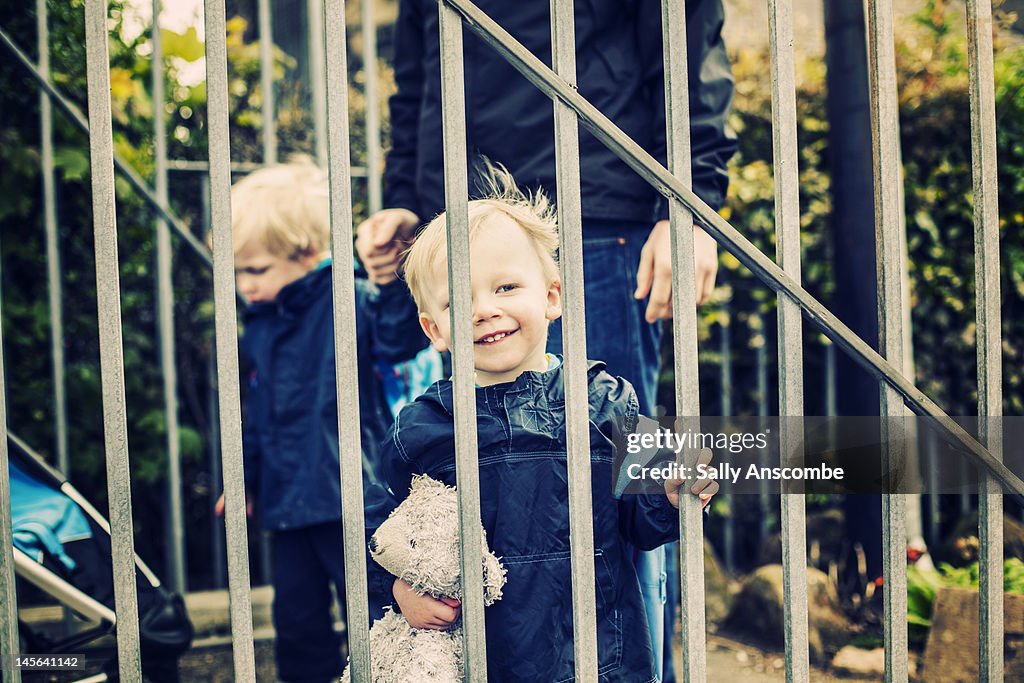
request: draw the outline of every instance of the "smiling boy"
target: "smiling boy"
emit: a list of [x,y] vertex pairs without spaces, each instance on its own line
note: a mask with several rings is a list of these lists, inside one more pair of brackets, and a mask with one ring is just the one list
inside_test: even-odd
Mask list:
[[[489,681],[571,681],[574,672],[564,393],[560,358],[545,353],[548,325],[561,315],[561,288],[554,256],[558,241],[553,210],[543,195],[524,197],[507,176],[494,172],[495,197],[469,202],[471,280],[481,512],[488,540],[508,571],[503,599],[486,610]],[[637,399],[629,383],[608,374],[602,362],[590,362],[588,374],[599,667],[602,681],[655,681],[653,657],[637,579],[626,542],[648,550],[678,538],[678,481],[666,487],[666,495],[631,495],[616,500],[612,494],[613,445],[611,439],[613,421],[637,416]],[[413,474],[425,474],[454,486],[455,480],[452,382],[442,379],[400,413],[382,451],[382,468],[393,493],[405,496]],[[403,270],[418,307],[420,325],[437,350],[448,350],[451,346],[444,219],[443,213],[426,227],[408,253]],[[459,615],[459,603],[415,594],[405,582],[390,577],[394,599],[411,625],[420,628],[447,628]],[[703,481],[694,490],[705,502],[717,489],[713,482]]]

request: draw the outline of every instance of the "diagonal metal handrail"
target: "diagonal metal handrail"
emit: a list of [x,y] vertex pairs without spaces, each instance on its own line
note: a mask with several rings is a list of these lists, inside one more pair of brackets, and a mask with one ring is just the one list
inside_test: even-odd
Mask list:
[[442,0],[460,14],[468,27],[496,50],[525,77],[549,97],[559,99],[577,112],[581,124],[665,197],[683,204],[696,216],[707,231],[757,277],[774,290],[797,304],[816,327],[876,378],[896,390],[915,413],[935,420],[949,439],[1012,492],[1024,499],[1024,482],[894,367],[729,223],[712,209],[569,84],[560,77],[478,7],[468,0]]
[[[114,155],[114,165],[152,208],[158,213],[205,263],[212,268],[212,258],[207,248],[189,229],[187,225],[163,202],[158,199],[156,193],[129,164],[115,150]],[[20,65],[29,72],[40,88],[71,120],[76,126],[88,135],[89,131],[89,121],[79,108],[58,90],[45,74],[40,71],[9,36],[4,29],[0,26],[0,41],[12,54]]]

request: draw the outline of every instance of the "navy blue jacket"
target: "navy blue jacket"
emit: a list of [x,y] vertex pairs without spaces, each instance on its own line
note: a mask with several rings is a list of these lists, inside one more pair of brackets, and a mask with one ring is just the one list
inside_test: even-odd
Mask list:
[[[341,519],[331,267],[327,266],[314,271],[282,289],[275,301],[253,305],[246,311],[242,349],[251,366],[243,438],[246,487],[255,494],[262,525],[269,530],[287,530]],[[402,280],[379,288],[358,277],[355,281],[357,353],[362,450],[374,460],[376,447],[393,420],[374,368],[375,354],[393,363],[411,358],[428,344],[418,324],[417,310]],[[356,400],[351,392],[343,400]]]
[[[526,372],[512,383],[477,388],[481,515],[488,542],[508,571],[502,599],[486,609],[488,676],[491,681],[554,681],[573,680],[573,650],[566,442],[562,372],[561,366],[546,372]],[[602,681],[646,682],[654,680],[651,647],[638,582],[626,543],[648,550],[678,537],[678,514],[664,495],[629,495],[617,500],[612,495],[613,445],[611,439],[613,418],[637,419],[638,403],[631,385],[605,372],[603,363],[594,362],[588,371],[599,665]],[[382,466],[392,491],[405,498],[413,474],[423,473],[455,486],[452,382],[443,379],[399,413],[388,441],[381,446]],[[370,586],[393,580],[377,566]]]
[[[580,93],[656,159],[666,162],[664,78],[660,0],[591,0],[575,4],[577,82]],[[395,37],[395,78],[397,91],[390,101],[392,147],[386,159],[385,206],[411,209],[426,221],[444,208],[438,8],[436,0],[400,0]],[[552,101],[469,29],[464,31],[467,138],[470,161],[482,154],[505,165],[523,189],[541,187],[552,197],[556,195],[553,113]],[[727,163],[737,147],[734,136],[725,125],[734,90],[731,69],[720,32],[725,18],[721,0],[687,0],[686,5],[686,33],[694,192],[713,208],[722,206],[728,184]],[[584,217],[653,222],[668,215],[667,205],[653,189],[593,135],[580,128],[582,210]],[[551,64],[550,12],[548,0],[475,0],[479,7],[547,65]]]

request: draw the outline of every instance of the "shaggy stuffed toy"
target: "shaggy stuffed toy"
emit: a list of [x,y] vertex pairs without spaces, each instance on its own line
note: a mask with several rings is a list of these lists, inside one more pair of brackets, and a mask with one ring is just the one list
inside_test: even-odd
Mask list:
[[[425,476],[413,478],[409,495],[377,530],[371,539],[370,550],[373,559],[391,574],[406,581],[418,592],[437,598],[463,599],[460,571],[458,501],[455,489]],[[449,630],[413,629],[401,614],[390,609],[370,628],[371,680],[375,683],[460,683],[463,679],[462,634],[461,619]],[[485,606],[500,599],[506,571],[483,540],[483,577]],[[343,683],[351,681],[348,666],[342,678]]]

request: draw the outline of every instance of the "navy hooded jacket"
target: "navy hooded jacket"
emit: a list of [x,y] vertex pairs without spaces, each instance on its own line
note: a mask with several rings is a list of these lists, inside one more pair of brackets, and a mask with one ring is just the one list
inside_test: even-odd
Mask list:
[[[246,311],[242,349],[251,367],[243,433],[244,470],[247,488],[255,494],[262,525],[267,530],[288,530],[341,519],[339,458],[331,270],[329,266],[314,271],[283,288],[273,302],[255,304]],[[393,420],[373,365],[375,355],[393,363],[411,358],[428,345],[418,323],[417,308],[402,280],[378,288],[359,276],[355,281],[355,304],[361,443],[366,458],[376,459],[376,447]],[[346,393],[342,400],[356,400],[354,392]]]
[[[662,164],[666,157],[666,124],[660,0],[591,0],[574,5],[578,92]],[[396,94],[390,99],[391,150],[387,156],[384,200],[387,207],[410,209],[426,222],[444,208],[438,4],[435,0],[400,0],[394,40]],[[467,139],[470,163],[481,154],[506,166],[522,189],[542,187],[549,197],[556,197],[553,102],[468,28],[463,32]],[[721,31],[724,20],[723,0],[688,0],[685,7],[693,190],[716,211],[723,203],[728,184],[727,163],[737,146],[726,121],[733,94],[733,78]],[[668,216],[667,204],[654,189],[589,132],[580,127],[582,217],[651,222]],[[547,65],[551,65],[550,4],[548,0],[476,0],[476,5]]]
[[[573,636],[566,447],[562,366],[543,372],[525,372],[513,382],[476,389],[481,515],[488,543],[508,571],[502,599],[485,610],[489,681],[573,681]],[[629,495],[616,500],[612,493],[613,458],[612,421],[617,418],[636,420],[639,405],[629,382],[610,376],[601,362],[592,362],[588,372],[599,665],[600,681],[647,682],[654,680],[653,662],[642,598],[626,542],[647,550],[678,538],[678,514],[664,495]],[[401,411],[381,451],[382,467],[392,491],[404,499],[414,474],[423,474],[455,486],[452,382],[443,379]],[[371,561],[371,590],[381,590],[394,579]]]

